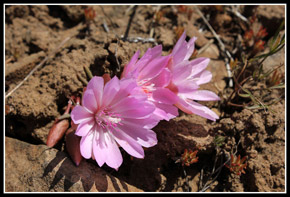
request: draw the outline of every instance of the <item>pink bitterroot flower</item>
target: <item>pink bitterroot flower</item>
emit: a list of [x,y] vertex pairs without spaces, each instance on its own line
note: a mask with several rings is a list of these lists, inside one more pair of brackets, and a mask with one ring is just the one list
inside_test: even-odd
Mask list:
[[146,100],[137,98],[130,94],[131,92],[137,85],[135,81],[130,79],[119,80],[116,76],[105,84],[103,78],[94,76],[89,82],[82,98],[82,105],[75,106],[71,113],[71,117],[74,123],[78,125],[75,134],[81,136],[80,147],[80,151],[82,156],[87,159],[94,158],[100,167],[105,163],[112,168],[117,170],[123,161],[119,146],[123,148],[130,155],[137,158],[144,158],[144,151],[142,147],[151,147],[157,144],[157,140],[155,132],[151,130],[158,122],[151,117],[151,115],[155,109],[154,105]]
[[153,116],[158,120],[168,120],[177,116],[178,114],[178,109],[172,105],[177,102],[175,94],[167,88],[171,80],[172,75],[170,71],[167,67],[170,58],[165,56],[161,56],[162,52],[162,47],[163,46],[159,45],[153,48],[149,48],[143,56],[138,60],[139,54],[140,56],[140,51],[138,50],[131,59],[129,63],[125,67],[122,73],[122,78],[128,78],[135,79],[137,83],[140,88],[135,89],[132,94],[138,95],[138,92],[135,90],[141,91],[146,94],[148,100],[156,106]]
[[189,60],[194,50],[194,44],[196,37],[191,38],[188,42],[185,39],[187,34],[184,32],[174,47],[171,54],[169,55],[170,59],[169,62],[168,67],[172,74],[171,82],[168,87],[171,91],[175,93],[177,97],[175,105],[180,109],[185,112],[189,114],[196,114],[203,117],[214,121],[219,118],[213,111],[206,107],[194,101],[216,101],[220,99],[215,93],[207,90],[199,90],[199,85],[207,83],[211,80],[212,76],[211,72],[205,69],[211,59],[202,57],[194,59],[190,61]]

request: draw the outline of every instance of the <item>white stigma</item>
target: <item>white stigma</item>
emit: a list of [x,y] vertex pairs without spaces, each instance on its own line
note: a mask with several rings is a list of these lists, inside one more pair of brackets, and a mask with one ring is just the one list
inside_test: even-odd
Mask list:
[[122,119],[119,114],[112,112],[106,109],[104,109],[96,114],[95,117],[96,123],[103,128],[108,127],[117,127],[118,123],[120,125],[122,125],[121,120],[122,122]]

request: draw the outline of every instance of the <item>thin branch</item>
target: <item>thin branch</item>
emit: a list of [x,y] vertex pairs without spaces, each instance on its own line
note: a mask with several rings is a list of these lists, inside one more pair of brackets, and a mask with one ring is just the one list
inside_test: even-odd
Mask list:
[[205,51],[214,41],[214,39],[212,39],[208,41],[202,48],[198,50],[197,55],[198,55]]
[[[210,177],[216,173],[218,174],[213,178],[211,182],[205,185],[200,192],[204,192],[205,191],[212,185],[219,175],[222,169],[225,165],[226,164],[231,160],[230,156],[226,161],[226,162],[223,163],[222,157],[221,159],[220,166],[213,172],[212,170],[212,172],[209,177]],[[235,146],[235,150],[236,149],[234,153],[232,154],[235,155],[236,155],[238,148],[239,143],[240,145],[241,140],[240,138],[238,142]],[[215,166],[216,162],[215,161],[213,168],[214,170]],[[201,174],[203,175],[203,168]],[[200,187],[201,187],[202,183],[201,181]]]
[[109,32],[110,31],[108,27],[105,19],[103,19],[103,25],[104,29],[108,34]]
[[233,87],[233,82],[231,70],[229,64],[230,60],[233,59],[230,53],[226,50],[225,46],[221,40],[219,36],[212,27],[207,20],[203,14],[196,5],[194,8],[196,11],[201,17],[209,29],[217,40],[220,47],[220,48],[225,55],[226,53],[227,58],[225,58],[226,62],[226,68],[228,75],[229,79],[229,86],[232,87]]
[[189,192],[189,183],[187,175],[185,170],[183,166],[182,169],[183,167],[183,172],[185,177],[185,181],[187,185],[187,192]]
[[139,5],[135,5],[132,9],[133,9],[132,13],[130,15],[129,21],[124,35],[123,40],[126,40],[128,36],[129,32],[132,22],[133,19],[136,12],[136,10],[138,6]]
[[[135,37],[127,37],[126,41],[135,43],[138,42],[147,43],[151,43],[149,42],[156,44],[154,45],[158,45],[158,44],[154,38],[149,38]],[[123,36],[121,36],[121,39],[123,39]]]
[[[209,184],[206,184],[208,185],[204,187],[201,191],[202,192],[206,191],[208,188],[212,186],[212,185],[215,181],[219,175],[223,166],[224,166],[223,161],[221,158],[221,163],[220,167],[213,173],[219,172],[217,174],[212,180]],[[213,175],[212,173],[211,175]]]
[[219,44],[222,51],[225,51],[225,46],[215,31],[209,23],[203,14],[196,5],[195,7],[194,5],[194,8],[196,11],[201,17],[207,26],[213,34],[214,36],[217,40]]
[[[154,17],[153,16],[152,26],[150,30],[149,37],[152,38],[153,38],[154,33],[156,24],[156,21]],[[161,6],[162,5],[158,5],[155,10],[155,14],[160,10]]]
[[[101,8],[103,13],[104,14],[106,18],[108,18],[113,28],[112,30],[115,35],[115,36],[117,39],[117,44],[115,50],[114,55],[118,68],[117,67],[117,72],[119,72],[121,68],[121,66],[117,56],[117,51],[120,40],[120,36],[117,35],[114,29],[115,26],[112,20],[106,13],[104,10],[103,6],[100,5]],[[107,33],[109,32],[109,29],[104,19],[103,26],[104,28]],[[127,30],[126,32],[128,33]],[[128,27],[127,28],[128,30]]]
[[119,72],[121,70],[121,66],[117,56],[117,51],[119,44],[120,40],[118,38],[117,40],[117,45],[116,46],[114,55],[118,66],[117,72]]
[[239,18],[244,21],[244,22],[249,23],[248,19],[244,16],[238,11],[239,5],[232,5],[230,10],[229,8],[229,11],[233,13]]
[[204,171],[203,168],[201,170],[199,184],[199,189],[197,190],[200,190],[202,188],[203,178]]
[[114,32],[115,25],[112,20],[106,13],[104,10],[103,6],[101,4],[100,7],[102,11],[105,16],[110,22],[110,23],[113,28],[113,30],[112,30],[116,37],[119,38],[115,31]]

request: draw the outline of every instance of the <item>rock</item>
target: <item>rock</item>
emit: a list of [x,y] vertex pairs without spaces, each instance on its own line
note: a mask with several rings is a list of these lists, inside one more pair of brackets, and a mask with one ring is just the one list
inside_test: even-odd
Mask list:
[[193,37],[197,37],[197,40],[195,42],[196,46],[200,48],[207,44],[209,40],[204,36],[204,33],[200,33],[197,28],[193,24],[189,23],[186,27],[186,29],[185,29],[187,33],[187,34],[190,38]]
[[34,16],[40,21],[44,24],[53,27],[51,28],[59,29],[63,28],[63,22],[60,18],[56,18],[49,15],[49,11],[50,11],[47,5],[33,5],[29,7]]
[[279,70],[281,74],[285,73],[285,51],[285,47],[281,49],[281,50],[274,54],[266,58],[267,59],[263,62],[263,66],[264,72],[266,72],[268,71],[276,68],[282,64],[284,64],[284,66],[280,67]]
[[[30,64],[35,64],[35,62],[39,62],[44,58],[45,54],[43,51],[39,51],[41,52],[35,53],[33,54],[24,58],[19,61],[14,63],[8,64],[5,65],[5,81],[6,83],[7,79],[6,77],[10,75],[11,73],[18,72],[22,71],[23,74],[23,70],[28,69],[24,67],[29,67]],[[19,75],[13,77],[15,80],[15,77],[20,77],[21,79],[21,74],[19,73],[14,73]]]
[[8,64],[5,65],[5,85],[9,86],[9,89],[13,89],[11,86],[12,84],[17,83],[25,78],[30,71],[44,59],[45,55],[46,54],[42,51],[40,51],[40,52],[32,54],[23,58],[22,58],[18,61],[14,63]]
[[282,22],[284,19],[285,21],[285,5],[259,5],[256,11],[257,17],[261,22],[266,29],[267,27],[267,33],[268,31],[269,35],[274,35],[274,34]]
[[75,23],[80,22],[83,18],[84,20],[84,13],[85,13],[84,11],[86,6],[82,5],[83,6],[66,5],[61,5],[61,7],[68,17],[69,19]]
[[214,44],[211,44],[207,47],[206,47],[200,51],[200,55],[199,53],[198,57],[207,57],[213,59],[218,59],[220,54],[219,51],[218,47]]
[[27,17],[29,14],[29,7],[25,5],[16,5],[12,6],[6,6],[5,12],[6,20],[12,21],[13,19],[17,17],[22,18]]
[[175,41],[175,37],[176,37],[173,31],[168,29],[158,27],[157,29],[156,27],[156,34],[159,34],[160,36],[159,41],[163,43],[162,44],[163,48],[169,48],[169,47],[173,49],[173,45],[178,41]]
[[118,179],[107,173],[107,172],[95,165],[83,160],[77,168],[66,154],[57,150],[43,145],[34,145],[8,137],[5,137],[5,192],[12,192],[80,192],[141,192],[143,191]]

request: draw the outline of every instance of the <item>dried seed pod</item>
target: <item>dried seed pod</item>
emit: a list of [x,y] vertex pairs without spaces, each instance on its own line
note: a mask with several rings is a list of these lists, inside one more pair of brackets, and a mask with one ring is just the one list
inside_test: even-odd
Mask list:
[[65,112],[61,117],[56,119],[52,127],[49,132],[46,143],[48,147],[52,147],[56,145],[63,137],[66,131],[69,127],[69,121],[70,120],[66,119],[70,117],[69,112],[71,108],[73,102],[69,101]]
[[83,158],[80,152],[80,143],[81,137],[75,135],[75,130],[73,128],[69,128],[66,133],[65,137],[66,145],[66,149],[68,152],[71,158],[77,166],[79,165]]

